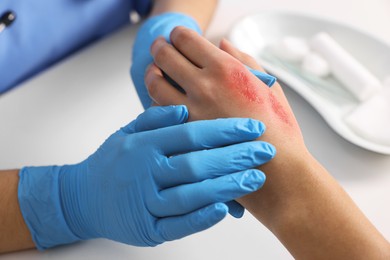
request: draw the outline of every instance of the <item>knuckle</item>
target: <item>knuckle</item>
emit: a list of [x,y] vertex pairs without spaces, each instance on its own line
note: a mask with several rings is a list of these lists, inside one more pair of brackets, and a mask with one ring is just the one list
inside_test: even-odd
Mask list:
[[158,87],[158,83],[156,79],[153,75],[150,75],[148,80],[146,84],[147,85],[147,89],[150,96],[153,97],[157,95],[158,93],[159,88]]
[[135,151],[140,152],[140,153],[145,152],[150,149],[150,146],[143,133],[141,132],[142,133],[138,133],[130,135],[125,137],[120,144],[119,144],[123,152],[130,154],[134,156],[136,155]]
[[159,48],[156,52],[154,58],[156,62],[156,63],[160,63],[164,61],[169,57],[170,47],[168,44],[165,44]]
[[194,155],[195,154],[191,153],[187,155],[183,161],[183,170],[185,174],[188,178],[187,179],[193,182],[194,181],[198,181],[197,168],[198,170],[199,166],[194,157]]
[[131,152],[133,147],[132,148],[133,143],[134,139],[133,141],[134,138],[127,137],[129,138],[125,138],[123,142],[120,143],[120,148],[122,152],[126,153]]
[[235,174],[230,174],[225,176],[225,180],[226,184],[230,185],[235,187],[240,186],[240,181],[237,175]]
[[[215,204],[215,202],[224,202],[226,201],[228,196],[234,192],[232,188],[227,185],[227,182],[220,186],[222,187],[216,188],[209,196]],[[204,183],[212,181],[210,180],[205,180]],[[229,179],[228,177],[227,179]],[[227,191],[229,192],[226,192]]]
[[220,60],[214,64],[213,65],[215,74],[216,73],[225,73],[223,72],[227,71],[228,65],[232,63],[233,62],[234,64],[234,60],[228,59],[224,59],[226,60]]
[[244,159],[245,155],[243,155],[242,151],[238,151],[240,150],[232,152],[228,157],[229,163],[229,165],[231,170],[239,170],[239,165],[240,167]]
[[176,43],[174,44],[179,44],[184,45],[188,43],[189,42],[193,41],[196,36],[197,33],[194,31],[181,26],[179,26],[175,28],[172,33],[171,36],[172,41]]
[[206,78],[199,78],[198,81],[198,86],[197,90],[195,94],[197,96],[205,101],[213,101],[215,97],[215,83]]
[[215,64],[216,73],[218,73],[219,77],[223,79],[225,81],[223,82],[229,81],[236,76],[239,75],[239,76],[244,73],[245,69],[245,67],[242,63],[237,60],[229,60],[229,62],[218,62],[216,66]]
[[185,141],[185,143],[188,143],[192,147],[197,144],[197,137],[196,128],[195,130],[192,124],[187,124],[183,132],[183,138]]

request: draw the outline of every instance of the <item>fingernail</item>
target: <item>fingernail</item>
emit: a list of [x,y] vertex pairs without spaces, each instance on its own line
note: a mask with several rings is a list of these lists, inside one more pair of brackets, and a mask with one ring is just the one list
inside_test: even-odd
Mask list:
[[222,38],[219,44],[220,47],[223,47],[223,45],[227,45],[226,40],[225,38]]
[[230,47],[233,47],[233,45],[230,41],[225,38],[224,38],[220,41],[224,43],[222,44],[224,44]]
[[[149,67],[148,67],[145,72],[144,81],[147,88],[148,88],[148,87],[153,79],[152,74],[149,69]],[[150,64],[149,66],[151,66]]]
[[151,47],[150,51],[152,56],[154,57],[156,52],[157,52],[160,47],[165,40],[163,37],[158,37],[153,43],[151,46]]
[[149,71],[153,64],[154,63],[150,63],[147,67],[146,66],[145,73]]

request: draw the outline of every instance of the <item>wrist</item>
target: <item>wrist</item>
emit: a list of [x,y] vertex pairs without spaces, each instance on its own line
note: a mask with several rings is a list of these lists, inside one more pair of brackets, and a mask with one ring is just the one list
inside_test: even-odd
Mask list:
[[44,167],[25,167],[19,171],[18,198],[21,212],[35,244],[38,249],[42,250],[59,245],[72,243],[81,239],[75,235],[69,227],[63,213],[60,192],[60,173],[62,167],[56,166],[46,166]]
[[[88,196],[89,191],[88,186],[84,185],[88,174],[86,161],[85,161],[75,165],[65,165],[61,167],[59,179],[59,192],[64,218],[70,230],[81,240],[93,239],[99,236],[90,228],[88,216],[84,213],[88,212],[88,205],[83,204],[84,199]],[[94,185],[92,182],[90,185]]]
[[[252,204],[259,203],[251,211],[269,230],[275,234],[295,258],[305,258],[322,259],[325,253],[332,259],[357,259],[364,253],[363,259],[379,259],[378,255],[383,255],[388,243],[359,210],[345,191],[340,187],[336,181],[309,153],[304,156],[291,160],[292,168],[286,168],[279,174],[273,172],[267,175],[267,181],[262,190],[249,199]],[[357,243],[360,249],[355,251]]]
[[276,227],[282,223],[285,217],[291,217],[291,212],[298,212],[293,208],[304,200],[308,193],[307,185],[312,185],[314,181],[318,179],[317,176],[321,174],[313,170],[318,163],[310,154],[307,150],[301,150],[301,152],[285,154],[281,151],[278,151],[274,159],[260,168],[267,175],[267,180],[262,189],[241,199],[240,203],[246,208],[260,221],[272,231]]

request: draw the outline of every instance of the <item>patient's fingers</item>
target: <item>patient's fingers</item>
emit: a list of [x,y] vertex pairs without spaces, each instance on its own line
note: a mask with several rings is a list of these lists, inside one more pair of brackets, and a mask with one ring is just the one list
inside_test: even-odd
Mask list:
[[213,61],[219,60],[225,54],[221,50],[196,32],[187,28],[181,26],[177,26],[171,33],[170,38],[172,43],[174,47],[196,66],[203,68],[211,65]]
[[186,96],[178,90],[171,85],[164,77],[161,70],[154,64],[151,64],[149,68],[147,69],[145,77],[145,83],[150,96],[154,102],[161,106],[172,105],[179,105],[185,103]]
[[185,90],[186,90],[186,85],[193,83],[197,80],[197,74],[199,73],[200,69],[193,64],[177,50],[163,38],[158,38],[153,44],[151,48],[151,53],[154,59],[154,63]]
[[246,65],[253,69],[265,72],[263,68],[256,62],[254,58],[247,54],[234,47],[228,40],[224,39],[222,39],[220,43],[220,49],[224,51],[240,61],[241,62]]

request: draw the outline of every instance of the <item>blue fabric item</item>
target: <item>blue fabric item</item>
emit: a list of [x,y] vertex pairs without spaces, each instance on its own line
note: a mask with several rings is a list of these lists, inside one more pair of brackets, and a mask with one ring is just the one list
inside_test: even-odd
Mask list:
[[186,15],[179,13],[165,13],[160,15],[149,18],[140,28],[137,34],[133,48],[132,57],[131,76],[139,97],[144,108],[147,109],[153,103],[149,95],[144,82],[145,73],[147,66],[153,62],[153,59],[150,53],[151,46],[155,39],[161,36],[165,38],[169,43],[170,33],[177,26],[183,26],[195,30],[200,34],[202,33],[200,27],[194,19]]
[[0,0],[0,15],[11,9],[16,15],[16,20],[0,34],[0,93],[4,92],[26,79],[48,67],[60,59],[129,22],[129,11],[134,10],[139,11],[142,16],[150,9],[151,0],[57,0],[53,1],[41,0],[28,1],[24,0]]
[[257,70],[255,70],[247,66],[246,66],[248,70],[260,80],[267,85],[267,86],[272,87],[273,85],[276,81],[277,80],[276,77],[273,76],[262,72]]
[[259,137],[265,130],[265,126],[259,121],[241,118],[220,119],[185,123],[188,118],[188,112],[185,106],[170,106],[168,107],[153,107],[147,110],[135,120],[112,135],[102,144],[98,150],[84,161],[76,165],[37,167],[26,167],[21,170],[18,192],[19,203],[25,221],[31,233],[37,248],[43,249],[80,240],[103,238],[138,246],[154,246],[164,242],[177,239],[207,229],[223,219],[228,211],[226,203],[261,188],[265,180],[265,176],[261,171],[252,169],[271,160],[275,154],[275,148],[267,143],[253,140]]

